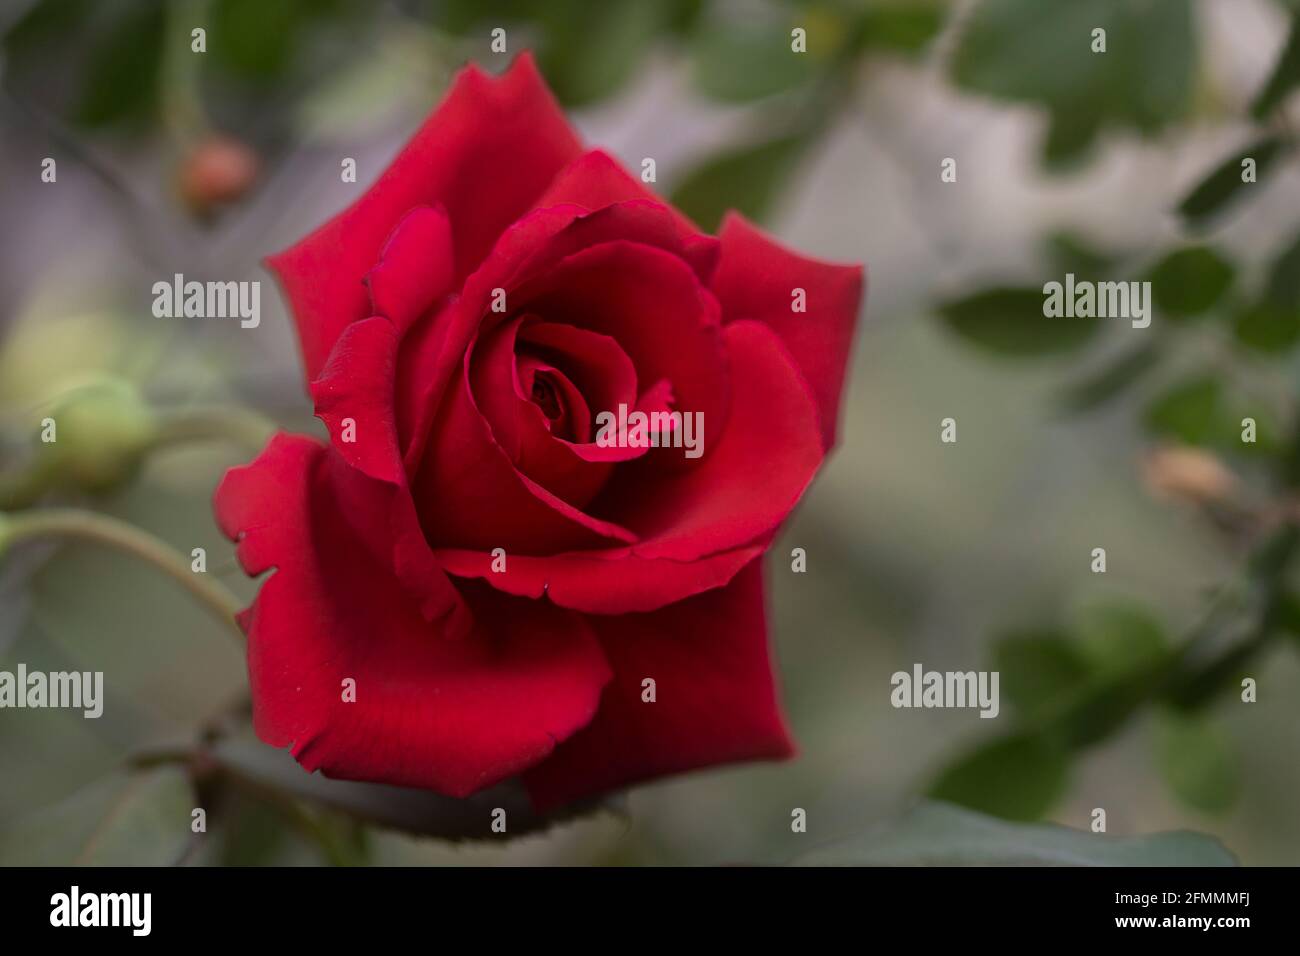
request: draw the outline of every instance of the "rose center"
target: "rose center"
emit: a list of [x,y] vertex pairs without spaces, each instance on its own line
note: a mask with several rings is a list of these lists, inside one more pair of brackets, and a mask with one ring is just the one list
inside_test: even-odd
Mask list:
[[561,400],[548,376],[540,372],[534,376],[531,393],[532,400],[543,412],[550,421],[557,421],[563,414]]

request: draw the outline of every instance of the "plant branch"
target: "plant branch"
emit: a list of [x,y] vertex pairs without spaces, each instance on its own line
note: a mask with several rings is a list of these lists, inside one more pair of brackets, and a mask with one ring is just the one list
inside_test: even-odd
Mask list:
[[128,523],[92,512],[76,509],[44,509],[15,515],[0,515],[0,558],[13,546],[40,539],[74,539],[101,544],[131,555],[170,576],[210,611],[214,616],[241,633],[235,620],[242,603],[232,592],[203,574],[192,571],[188,561],[162,540]]

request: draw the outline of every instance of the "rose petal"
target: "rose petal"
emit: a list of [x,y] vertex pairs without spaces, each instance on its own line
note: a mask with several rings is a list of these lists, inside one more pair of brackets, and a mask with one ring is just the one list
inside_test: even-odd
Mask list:
[[638,179],[631,176],[617,160],[601,149],[593,149],[582,154],[563,169],[537,203],[538,208],[565,203],[575,204],[592,211],[623,202],[644,201],[662,206],[667,212],[674,228],[688,250],[685,257],[695,267],[703,282],[707,283],[716,266],[719,253],[719,241],[700,230],[689,219],[663,200]]
[[416,206],[442,204],[451,222],[455,248],[454,276],[458,280],[474,270],[505,228],[531,208],[561,168],[580,153],[580,145],[529,56],[526,52],[500,77],[493,78],[472,65],[460,72],[442,103],[359,200],[291,248],[266,260],[277,275],[292,305],[308,380],[314,379],[344,326],[369,314],[367,295],[361,280],[376,263],[385,240],[404,214]]
[[[445,394],[430,440],[430,448],[450,450],[425,456],[412,482],[412,492],[428,542],[436,546],[491,550],[500,546],[510,553],[542,554],[557,551],[606,547],[635,541],[637,537],[626,529],[578,510],[518,470],[475,404],[469,381],[469,369],[465,369],[459,382]],[[472,345],[463,362],[467,365],[475,350]]]
[[[524,284],[515,295],[515,303],[549,321],[570,323],[614,339],[633,362],[639,381],[649,382],[670,381],[678,411],[701,412],[711,428],[724,430],[729,402],[727,367],[722,345],[718,304],[680,257],[655,246],[617,239],[594,245],[570,256],[532,282]],[[615,412],[617,408],[592,408],[593,413]]]
[[400,331],[407,329],[442,297],[453,291],[454,250],[449,219],[441,208],[418,207],[405,215],[387,242],[378,263],[367,275],[365,280],[370,292],[373,315],[387,316]]
[[[834,445],[846,366],[865,285],[864,267],[857,265],[838,265],[803,257],[775,243],[737,213],[731,213],[724,219],[720,234],[722,257],[712,287],[723,308],[724,322],[751,319],[763,322],[779,334],[817,400],[824,446],[828,450]],[[793,289],[802,288],[806,295],[806,312],[792,312]]]
[[378,560],[385,562],[418,601],[428,621],[457,614],[457,624],[449,629],[458,634],[465,628],[460,597],[435,562],[419,524],[402,463],[393,419],[392,384],[399,336],[389,318],[377,316],[349,325],[343,332],[319,378],[310,386],[318,416],[326,425],[339,459],[346,467],[332,461],[331,473],[337,498],[344,504],[344,515]]
[[[534,210],[507,229],[480,268],[465,281],[461,296],[433,317],[426,317],[411,330],[401,349],[397,391],[398,419],[406,468],[412,475],[423,458],[432,422],[441,409],[443,393],[458,373],[472,339],[521,306],[520,287],[567,258],[602,243],[622,239],[684,257],[689,250],[677,231],[668,208],[659,204],[641,201],[621,203],[588,213],[580,206],[569,204]],[[506,314],[491,312],[495,289],[506,290]],[[716,312],[716,301],[704,307]]]
[[[403,598],[385,568],[367,560],[344,521],[324,473],[327,450],[309,439],[280,435],[252,465],[230,470],[216,492],[215,505],[223,532],[239,541],[238,553],[245,570],[254,576],[274,567],[242,621],[247,632],[255,731],[269,746],[288,747],[307,771],[320,769],[328,776],[429,788],[460,798],[533,766],[590,719],[611,672],[582,617],[543,604],[467,592],[475,627],[464,641],[445,641]],[[344,700],[345,680],[355,681],[355,701]]]
[[758,322],[734,322],[724,327],[723,336],[732,378],[731,416],[721,434],[710,431],[711,421],[704,417],[704,457],[689,461],[679,449],[660,449],[660,454],[682,455],[691,467],[668,473],[645,458],[625,465],[590,510],[631,529],[642,538],[632,549],[639,557],[687,561],[745,546],[770,535],[790,512],[810,482],[823,458],[814,398],[775,333]]
[[[533,558],[508,550],[507,573],[492,573],[490,555],[467,548],[435,545],[435,557],[453,575],[481,577],[500,591],[534,597],[545,595],[560,606],[602,614],[659,608],[726,582],[740,567],[762,552],[810,482],[823,458],[814,399],[775,334],[758,322],[738,322],[726,327],[723,335],[733,373],[733,413],[723,437],[710,439],[706,418],[705,442],[717,445],[685,471],[667,471],[639,461],[622,466],[615,482],[588,510],[594,514],[613,514],[644,539],[628,547]],[[659,450],[665,454],[683,454],[672,448]]]
[[[794,750],[781,713],[773,674],[765,616],[761,562],[752,562],[729,585],[648,614],[590,618],[613,669],[614,678],[604,690],[596,718],[523,778],[534,802],[543,811],[578,798],[660,776],[729,762],[790,757]],[[643,701],[643,680],[655,680],[655,702]]]
[[483,578],[495,588],[506,593],[535,599],[545,597],[559,606],[583,612],[604,615],[655,610],[728,583],[739,570],[765,551],[766,542],[683,563],[669,559],[647,559],[636,556],[630,548],[623,548],[535,557],[521,554],[506,554],[505,570],[495,570],[491,553],[457,549],[437,549],[434,554],[446,571],[459,577]]

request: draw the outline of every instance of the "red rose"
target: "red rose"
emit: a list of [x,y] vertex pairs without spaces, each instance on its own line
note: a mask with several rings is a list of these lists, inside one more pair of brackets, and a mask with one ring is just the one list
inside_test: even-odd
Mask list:
[[[769,655],[760,557],[832,446],[846,358],[862,292],[863,270],[797,257],[733,214],[714,239],[650,193],[604,152],[583,150],[527,55],[497,79],[471,66],[385,173],[357,202],[289,250],[268,259],[293,307],[312,397],[333,442],[279,434],[252,464],[229,471],[214,496],[218,519],[251,576],[275,567],[244,619],[257,734],[329,776],[424,787],[460,797],[517,774],[542,809],[638,780],[723,762],[788,756],[793,750],[779,709]],[[597,417],[623,405],[629,410],[699,412],[705,427],[700,458],[673,447],[611,447],[595,440]],[[797,288],[805,291],[806,311],[793,311]]]

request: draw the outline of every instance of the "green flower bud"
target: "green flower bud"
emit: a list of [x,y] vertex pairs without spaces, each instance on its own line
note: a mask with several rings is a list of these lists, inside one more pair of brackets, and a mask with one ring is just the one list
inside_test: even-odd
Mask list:
[[37,454],[39,466],[54,484],[94,492],[104,491],[121,483],[135,474],[145,453],[158,436],[158,421],[134,385],[121,379],[103,378],[77,388],[56,399],[42,421],[41,445]]

